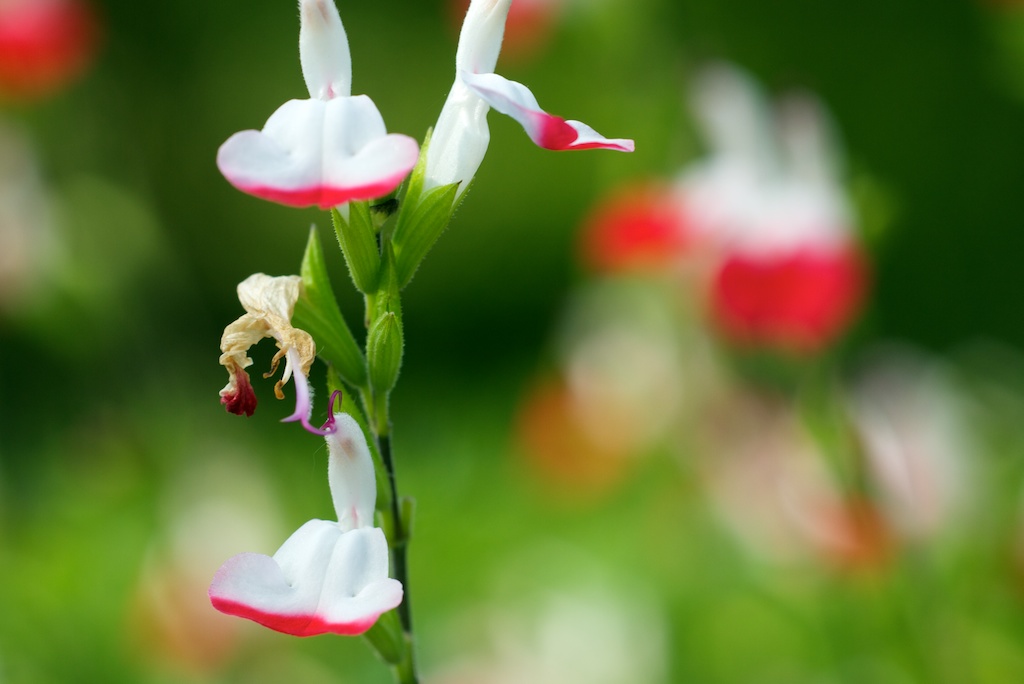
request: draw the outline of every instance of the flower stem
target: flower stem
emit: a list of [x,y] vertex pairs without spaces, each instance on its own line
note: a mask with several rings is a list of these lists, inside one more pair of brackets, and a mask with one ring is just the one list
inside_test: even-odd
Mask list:
[[405,643],[406,653],[402,661],[393,667],[393,671],[399,684],[418,684],[415,656],[415,642],[410,605],[411,601],[407,556],[409,533],[406,520],[402,516],[396,481],[388,423],[384,421],[384,429],[377,435],[381,456],[387,472],[390,489],[390,514],[393,520],[394,538],[391,542],[391,553],[395,579],[403,585],[404,597],[397,609],[401,624]]

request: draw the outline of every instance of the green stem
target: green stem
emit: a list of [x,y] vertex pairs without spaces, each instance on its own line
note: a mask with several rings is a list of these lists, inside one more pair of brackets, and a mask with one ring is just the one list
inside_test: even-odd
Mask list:
[[394,578],[403,585],[404,597],[397,610],[401,625],[405,650],[402,660],[391,667],[398,684],[418,684],[415,655],[415,640],[410,607],[411,599],[407,557],[409,531],[401,512],[390,439],[390,424],[385,403],[382,412],[379,405],[375,406],[374,417],[371,421],[387,476],[390,491],[388,515],[392,520],[393,539],[389,540]]
[[394,520],[395,539],[392,544],[392,557],[395,573],[395,578],[403,584],[405,595],[403,602],[399,605],[398,610],[404,633],[411,638],[413,632],[411,619],[407,556],[409,532],[401,514],[391,450],[390,437],[386,434],[379,437],[382,458],[388,473],[388,479],[391,489],[391,515]]
[[411,642],[407,642],[409,646],[407,657],[400,662],[392,667],[392,671],[398,684],[419,684],[419,680],[416,671],[415,661],[413,657],[413,651]]

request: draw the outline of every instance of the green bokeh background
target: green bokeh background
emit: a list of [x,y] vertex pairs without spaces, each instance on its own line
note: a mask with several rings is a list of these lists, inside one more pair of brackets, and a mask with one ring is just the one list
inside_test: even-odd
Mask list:
[[[1024,345],[1024,277],[1024,11],[972,2],[745,0],[595,0],[587,11],[573,10],[538,54],[498,64],[502,75],[528,84],[548,110],[586,121],[610,136],[636,138],[636,154],[546,152],[532,146],[512,120],[491,114],[492,146],[464,204],[407,291],[404,303],[407,351],[393,410],[401,485],[420,502],[411,564],[426,672],[440,672],[487,641],[471,616],[480,606],[506,606],[592,579],[655,599],[669,653],[661,682],[1011,682],[1024,674],[1024,618],[999,545],[1012,533],[1022,450],[1015,350]],[[603,501],[566,505],[516,459],[511,437],[519,398],[550,350],[551,333],[571,285],[583,278],[574,253],[580,220],[603,193],[632,178],[670,178],[703,152],[683,101],[688,75],[711,58],[730,60],[753,73],[772,93],[799,86],[818,93],[839,123],[854,189],[862,191],[875,284],[870,305],[845,354],[850,358],[879,340],[895,340],[956,357],[981,342],[997,350],[977,364],[983,377],[1009,389],[982,395],[984,426],[1007,490],[967,558],[940,564],[931,586],[862,580],[840,587],[820,573],[765,579],[716,528],[685,466],[653,458]],[[310,224],[331,244],[325,213],[264,203],[231,189],[213,164],[217,147],[236,130],[259,127],[281,102],[306,95],[296,54],[297,13],[291,1],[251,3],[97,1],[105,36],[95,67],[82,80],[45,103],[8,103],[2,116],[23,126],[32,140],[77,258],[53,294],[0,320],[0,682],[171,682],[388,681],[360,640],[290,640],[245,624],[227,654],[194,663],[151,633],[140,596],[147,563],[160,566],[172,535],[175,484],[225,457],[267,479],[285,532],[310,517],[330,517],[323,451],[303,432],[276,423],[289,409],[269,399],[271,382],[257,382],[261,408],[249,421],[224,414],[216,394],[225,381],[217,347],[222,327],[240,314],[234,286],[252,272],[296,273]],[[440,2],[339,3],[353,52],[355,91],[371,94],[392,130],[420,137],[435,120],[450,85],[456,32]],[[362,316],[338,252],[329,251],[337,293],[351,322]],[[908,625],[928,622],[936,600],[948,607],[926,646]],[[273,352],[258,350],[258,368]]]

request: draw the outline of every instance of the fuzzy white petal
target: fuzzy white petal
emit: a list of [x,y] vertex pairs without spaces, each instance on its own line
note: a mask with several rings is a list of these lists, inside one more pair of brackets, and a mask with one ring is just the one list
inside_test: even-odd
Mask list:
[[472,0],[462,26],[456,57],[456,70],[466,70],[472,72],[494,72],[503,39],[506,19],[513,0]]
[[219,611],[251,619],[275,630],[302,636],[331,632],[342,634],[359,634],[369,628],[380,614],[397,606],[403,597],[400,583],[388,577],[388,546],[380,528],[367,528],[342,532],[336,523],[312,519],[296,531],[272,557],[253,553],[241,554],[230,559],[219,569],[209,589],[210,599]]
[[339,14],[333,0],[301,0],[299,5],[301,21],[300,28],[300,59],[303,76],[311,97],[324,100],[351,94],[351,57],[346,34]]
[[418,156],[418,144],[410,137],[398,134],[387,134],[382,117],[370,98],[361,95],[352,97],[337,97],[331,100],[293,100],[284,104],[268,120],[262,131],[244,131],[233,136],[220,147],[217,160],[219,169],[233,185],[250,194],[292,206],[318,206],[325,209],[353,200],[366,200],[386,194],[398,186],[415,164]]
[[376,483],[373,463],[365,436],[360,426],[348,413],[334,413],[334,429],[326,437],[329,452],[328,475],[332,496],[338,517],[339,525],[343,531],[356,528],[372,526],[376,500]]
[[496,110],[511,117],[520,123],[533,142],[539,146],[553,150],[599,148],[627,151],[631,151],[635,148],[632,140],[604,138],[592,128],[578,121],[568,121],[548,113],[541,108],[532,92],[524,85],[493,73],[473,73],[462,71],[459,76],[469,89]]

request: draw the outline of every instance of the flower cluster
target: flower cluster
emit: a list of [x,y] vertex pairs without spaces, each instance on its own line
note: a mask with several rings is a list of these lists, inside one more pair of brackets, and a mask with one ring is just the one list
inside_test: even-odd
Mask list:
[[[230,559],[217,573],[208,593],[217,610],[250,619],[281,632],[302,636],[325,633],[364,634],[408,595],[405,560],[409,521],[400,509],[390,460],[388,397],[400,371],[404,342],[400,293],[445,226],[481,163],[490,140],[486,116],[492,108],[517,120],[536,145],[555,150],[600,148],[632,152],[633,140],[605,138],[588,125],[544,112],[529,88],[494,73],[512,0],[473,0],[468,7],[458,44],[454,84],[423,149],[411,136],[387,132],[381,113],[367,95],[351,95],[352,65],[345,29],[333,0],[300,0],[300,60],[309,98],[288,101],[272,114],[261,130],[236,132],[219,149],[216,165],[233,186],[253,196],[290,206],[328,208],[355,288],[365,295],[367,332],[365,350],[358,345],[335,302],[315,231],[309,243],[300,276],[251,275],[237,287],[245,314],[223,331],[221,362],[230,375],[220,399],[230,413],[252,416],[258,400],[246,369],[253,363],[248,350],[263,338],[274,338],[278,348],[267,378],[285,361],[275,394],[283,399],[283,385],[294,378],[296,407],[286,421],[299,421],[308,431],[325,437],[330,454],[329,480],[339,521],[311,520],[296,531],[272,557],[248,552]],[[338,373],[332,384],[347,383],[352,406],[335,414],[333,394],[329,419],[321,428],[312,424],[312,392],[308,375],[318,353]],[[406,605],[398,610],[403,636],[395,638],[394,621],[368,635],[383,657],[402,672],[412,672],[411,625]],[[389,471],[379,500],[374,458]]]
[[585,235],[584,253],[589,264],[604,271],[655,267],[664,271],[695,264],[701,291],[707,293],[706,307],[719,332],[735,344],[803,353],[823,350],[847,328],[859,311],[867,285],[867,267],[856,238],[853,213],[841,184],[836,149],[824,110],[810,95],[792,96],[780,103],[774,117],[754,83],[737,69],[718,65],[700,74],[691,99],[711,154],[685,169],[677,184],[630,190],[595,210]]

